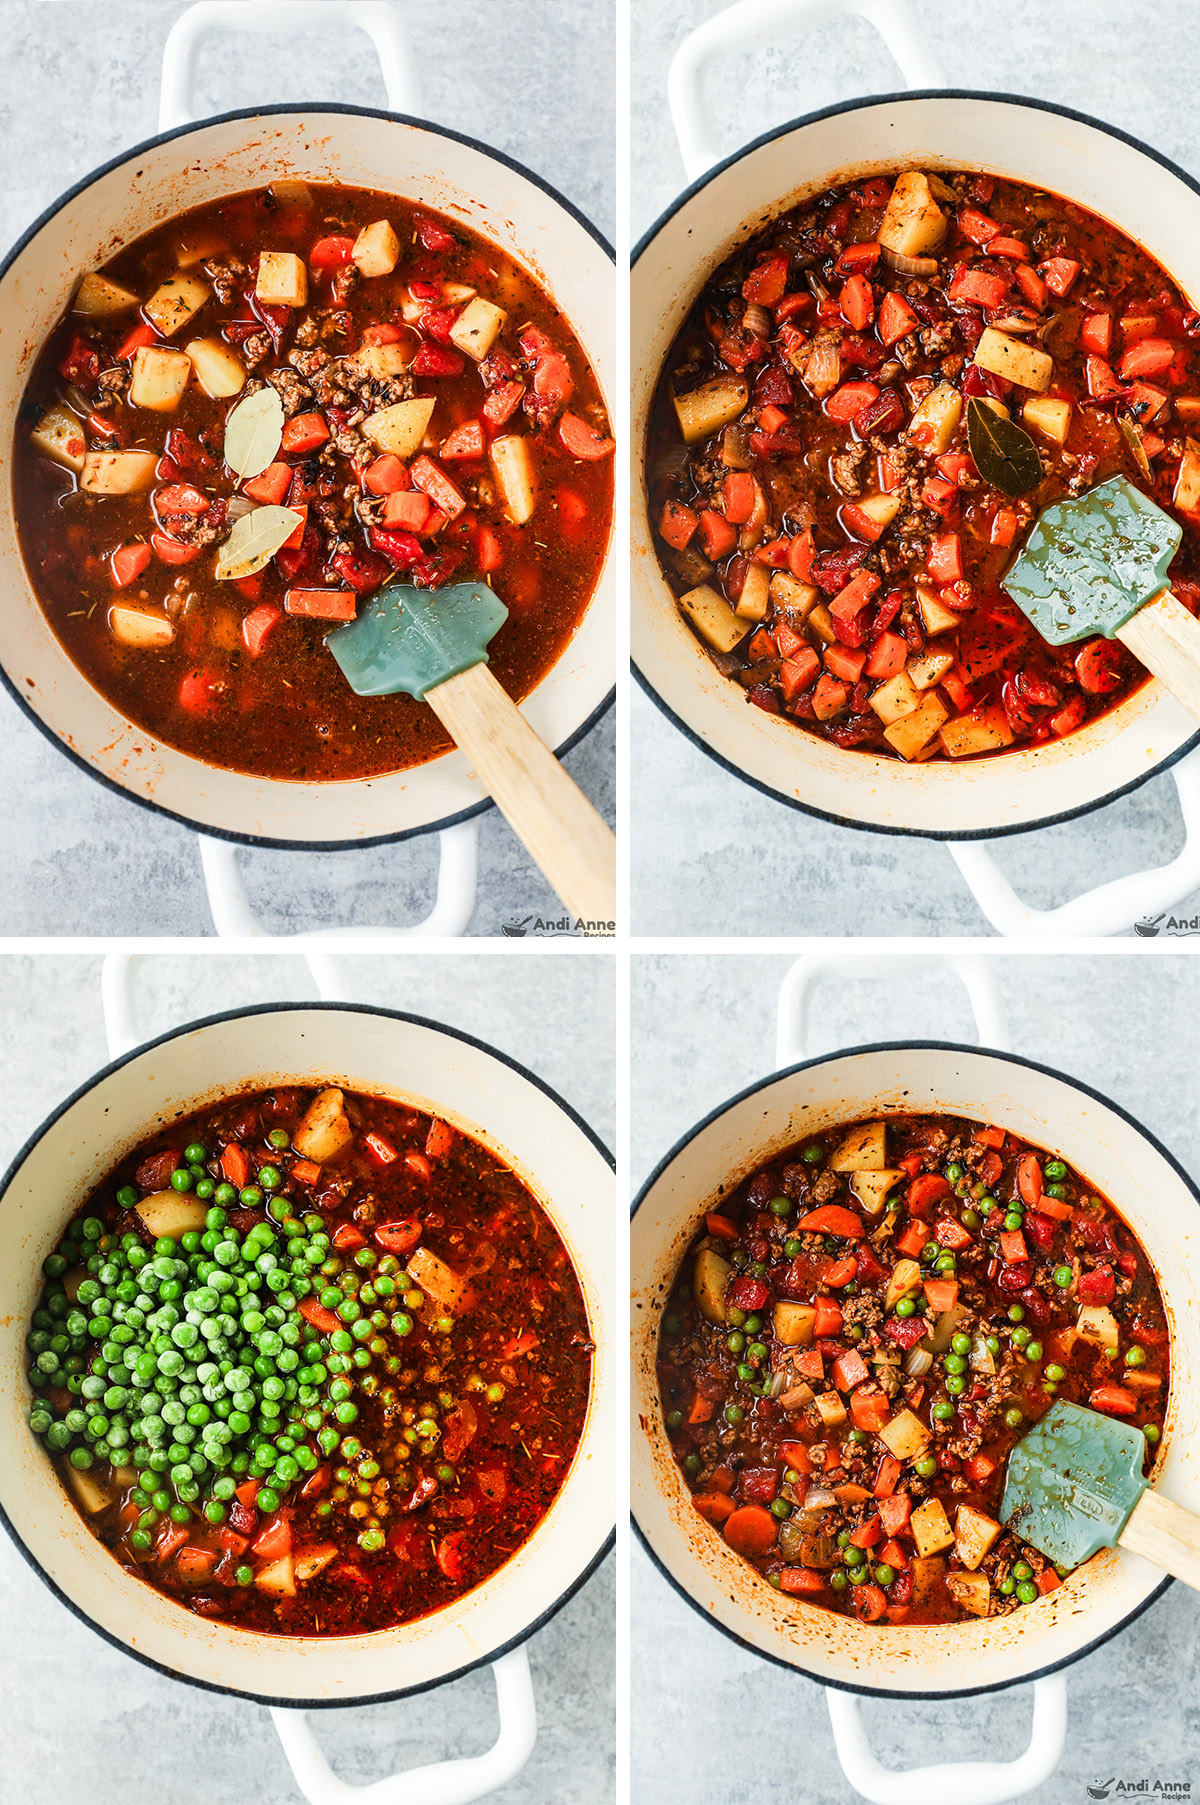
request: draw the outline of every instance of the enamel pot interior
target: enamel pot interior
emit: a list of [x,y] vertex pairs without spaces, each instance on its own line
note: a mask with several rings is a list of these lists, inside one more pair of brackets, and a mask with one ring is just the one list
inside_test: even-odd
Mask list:
[[982,760],[912,764],[839,748],[749,704],[741,688],[718,671],[682,618],[656,560],[647,515],[643,451],[651,397],[669,347],[708,275],[737,246],[779,213],[838,181],[900,166],[979,170],[1041,186],[1083,205],[1120,228],[1159,260],[1193,302],[1200,293],[1200,194],[1191,180],[1149,151],[1092,120],[1032,102],[974,94],[922,94],[887,97],[818,113],[754,145],[690,189],[644,242],[633,269],[631,331],[633,483],[631,640],[634,663],[653,696],[687,733],[730,771],[785,801],[841,823],[880,830],[961,837],[1017,831],[1085,810],[1140,782],[1187,747],[1196,727],[1182,707],[1154,680],[1116,710],[1062,741]]
[[[0,433],[0,577],[7,603],[0,615],[0,665],[10,690],[46,731],[88,769],[129,794],[205,830],[236,837],[324,847],[410,835],[483,806],[481,789],[460,751],[388,777],[325,783],[270,780],[217,769],[162,744],[112,708],[63,652],[37,604],[22,563],[14,529],[11,475],[12,427],[33,359],[66,305],[80,271],[99,265],[118,248],[179,211],[286,176],[363,186],[420,200],[486,236],[528,269],[569,319],[611,405],[615,392],[613,329],[614,271],[607,249],[565,202],[520,169],[477,144],[416,122],[353,109],[312,107],[229,115],[145,144],[92,177],[48,214],[17,249],[0,277],[0,421],[8,422]],[[614,683],[616,583],[611,545],[593,600],[561,657],[523,706],[540,737],[556,749],[576,739],[603,709]]]
[[872,1047],[819,1060],[775,1076],[725,1105],[681,1142],[648,1182],[632,1225],[632,1493],[635,1519],[651,1552],[669,1579],[711,1620],[746,1646],[836,1687],[887,1694],[942,1695],[979,1691],[1023,1681],[1071,1661],[1132,1619],[1165,1583],[1162,1574],[1135,1555],[1104,1550],[1049,1596],[1006,1617],[940,1626],[871,1626],[775,1592],[695,1513],[663,1427],[654,1365],[659,1319],[698,1220],[767,1159],[828,1126],[889,1112],[947,1112],[1003,1127],[1065,1158],[1111,1199],[1146,1249],[1163,1290],[1171,1336],[1172,1392],[1154,1478],[1167,1495],[1194,1510],[1200,1509],[1200,1456],[1196,1436],[1200,1349],[1192,1330],[1200,1296],[1200,1196],[1170,1157],[1118,1108],[1065,1077],[1018,1059],[941,1044]]
[[[0,1198],[0,1267],[8,1277],[0,1338],[0,1509],[19,1546],[60,1597],[112,1642],[171,1674],[212,1687],[276,1701],[344,1705],[426,1687],[485,1660],[528,1634],[580,1584],[602,1552],[612,1531],[615,1409],[613,1191],[609,1160],[583,1125],[554,1094],[497,1052],[422,1019],[345,1006],[283,1006],[219,1017],[185,1028],[99,1074],[39,1130],[10,1171]],[[571,1470],[555,1502],[526,1544],[482,1585],[442,1611],[398,1629],[358,1637],[288,1638],[266,1636],[197,1617],[123,1570],[86,1527],[28,1428],[23,1336],[40,1287],[41,1262],[89,1191],[133,1146],[178,1116],[240,1089],[327,1080],[436,1113],[482,1142],[528,1184],[562,1236],[582,1285],[596,1352],[586,1424]]]

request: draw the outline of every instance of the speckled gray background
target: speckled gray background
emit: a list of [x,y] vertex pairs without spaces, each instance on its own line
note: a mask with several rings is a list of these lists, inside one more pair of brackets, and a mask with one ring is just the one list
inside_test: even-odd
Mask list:
[[[689,1805],[728,1805],[731,1798],[808,1805],[850,1805],[856,1800],[838,1767],[821,1690],[814,1682],[744,1652],[682,1601],[635,1542],[632,1553],[632,1698],[653,1700],[653,1709],[634,1711],[634,1805],[687,1799]],[[1185,953],[1001,958],[998,977],[1015,1051],[1083,1080],[1130,1111],[1196,1176],[1200,1171],[1200,1113],[1192,1052],[1200,1000],[1200,964]],[[663,955],[633,959],[631,1172],[635,1187],[697,1120],[773,1068],[776,998],[788,960],[761,956],[687,957]],[[1177,1584],[1132,1626],[1070,1669],[1068,1751],[1055,1777],[1028,1798],[1032,1805],[1087,1805],[1086,1788],[1111,1779],[1190,1782],[1193,1798],[1200,1789],[1200,1597]],[[959,1760],[1015,1758],[1028,1739],[1029,1694],[1019,1690],[941,1705],[864,1701],[864,1714],[877,1756],[891,1768]],[[886,989],[887,1038],[976,1040],[966,995],[949,974],[908,976]],[[880,985],[860,982],[818,991],[813,1016],[823,1029],[812,1054],[880,1039]]]
[[[129,1795],[166,1805],[298,1805],[300,1797],[266,1711],[252,1704],[220,1698],[160,1676],[106,1645],[54,1599],[0,1534],[0,1692],[5,1712],[0,1805],[54,1805],[84,1799],[103,1805]],[[552,1084],[610,1146],[614,1135],[613,960],[602,955],[433,958],[347,959],[353,997],[435,1018],[488,1041]],[[528,1644],[541,1731],[532,1759],[520,1777],[494,1796],[499,1805],[580,1805],[613,1797],[614,1566],[611,1554],[573,1600]],[[107,1060],[96,957],[0,957],[0,1171],[52,1108]],[[400,1767],[484,1751],[495,1737],[494,1683],[486,1670],[408,1702],[314,1714],[319,1737],[335,1770],[348,1783],[364,1785]],[[145,1039],[197,1017],[259,1001],[309,999],[316,994],[304,963],[295,957],[230,958],[219,954],[144,961],[139,976],[140,1021]]]
[[[549,180],[591,219],[611,243],[614,235],[614,26],[611,6],[589,0],[398,0],[418,50],[427,117],[490,143]],[[0,695],[0,755],[6,794],[0,861],[0,934],[211,934],[195,840],[187,830],[100,787],[66,760],[10,702]],[[0,129],[5,180],[0,185],[0,249],[5,249],[63,190],[110,157],[156,131],[162,43],[183,7],[169,0],[0,0]],[[403,925],[428,913],[437,877],[437,840],[429,836],[399,845],[324,855],[249,849],[240,854],[252,902],[270,932],[288,934],[333,925]],[[370,42],[361,32],[323,30],[299,40],[231,36],[211,42],[200,58],[195,102],[200,116],[281,101],[325,100],[384,107],[386,98]],[[495,935],[504,920],[561,912],[552,892],[498,813],[490,809],[480,820],[479,899],[470,932]],[[612,709],[565,761],[572,774],[610,821],[614,818],[614,722]]]
[[[919,934],[991,932],[946,849],[917,840],[840,829],[790,809],[731,777],[678,732],[636,686],[630,699],[635,933]],[[1053,0],[910,1],[934,44],[950,84],[965,88],[1026,94],[1078,108],[1135,135],[1195,174],[1200,168],[1195,132],[1195,69],[1200,58],[1200,8],[1168,0]],[[903,87],[899,72],[872,26],[856,18],[818,29],[800,42],[737,58],[709,75],[708,98],[726,151],[791,118],[836,102]],[[1165,774],[1097,815],[994,846],[999,864],[1023,899],[1046,908],[1118,875],[1169,862],[1183,840],[1174,782]],[[685,184],[663,96],[672,53],[691,29],[721,9],[720,0],[633,0],[632,233],[635,243]],[[1194,894],[1175,909],[1178,915],[1195,915],[1200,898]]]

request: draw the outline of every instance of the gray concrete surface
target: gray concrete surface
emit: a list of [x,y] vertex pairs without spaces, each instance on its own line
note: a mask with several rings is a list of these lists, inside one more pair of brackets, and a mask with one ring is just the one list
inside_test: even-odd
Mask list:
[[[742,1650],[677,1597],[635,1542],[631,1559],[631,1697],[654,1703],[633,1713],[633,1805],[686,1799],[689,1805],[728,1805],[732,1798],[790,1805],[856,1805],[835,1757],[821,1688]],[[1087,1082],[1131,1112],[1163,1141],[1194,1177],[1200,1172],[1200,1117],[1191,1052],[1200,997],[1200,963],[1184,953],[1097,957],[1012,957],[997,962],[1014,1050]],[[632,960],[631,1177],[636,1187],[695,1121],[773,1067],[776,997],[788,960],[762,956],[686,957],[660,955]],[[1155,1782],[1188,1783],[1193,1799],[1200,1790],[1200,1598],[1178,1584],[1121,1635],[1070,1669],[1068,1751],[1055,1777],[1027,1797],[1031,1805],[1086,1805],[1088,1788],[1119,1777],[1160,1798]],[[1028,1739],[1029,1694],[1019,1690],[941,1705],[866,1701],[863,1710],[876,1753],[890,1768],[971,1759],[1012,1760]],[[887,1038],[975,1040],[969,1007],[956,979],[939,972],[886,987]],[[813,1054],[880,1038],[880,985],[861,983],[820,990],[813,1015],[823,1028]]]
[[[535,0],[399,0],[418,47],[427,117],[493,144],[552,182],[614,240],[614,31],[610,6],[575,0],[559,6]],[[6,773],[3,840],[0,844],[0,932],[14,934],[211,934],[195,840],[187,830],[127,802],[77,771],[10,703],[0,696],[0,760]],[[156,130],[162,41],[183,7],[172,0],[0,0],[0,139],[4,146],[4,181],[0,189],[0,247],[6,248],[61,191],[105,160]],[[336,924],[401,926],[428,913],[436,878],[437,842],[428,837],[398,846],[329,854],[247,851],[242,858],[252,900],[270,930],[283,935]],[[196,104],[201,116],[280,101],[325,100],[385,107],[386,99],[370,42],[358,31],[323,32],[295,40],[232,36],[209,44],[199,62]],[[481,819],[479,900],[470,932],[496,935],[506,919],[559,914],[558,902],[502,818],[492,809]],[[614,724],[612,710],[567,759],[568,768],[603,813],[614,819]]]
[[[161,1805],[298,1805],[300,1798],[266,1711],[161,1677],[105,1644],[54,1599],[0,1534],[0,1692],[6,1716],[0,1771],[0,1805],[51,1805],[84,1798],[107,1805],[133,1790]],[[467,954],[439,960],[414,956],[346,961],[356,998],[433,1017],[489,1041],[551,1083],[610,1145],[613,1139],[613,960],[606,956],[501,958]],[[613,1798],[614,1724],[614,1562],[610,1555],[576,1597],[528,1644],[541,1729],[533,1757],[521,1776],[494,1796],[498,1805],[576,1805]],[[50,1110],[106,1061],[97,957],[0,955],[0,1171]],[[483,1752],[495,1736],[494,1686],[486,1670],[408,1702],[316,1714],[317,1733],[337,1774],[360,1786],[404,1766]],[[146,1038],[203,1015],[261,1000],[305,1000],[317,994],[302,961],[289,957],[229,958],[216,954],[146,961],[138,977],[141,1024]]]
[[[990,933],[989,927],[946,850],[925,842],[840,829],[800,814],[740,783],[690,744],[637,688],[630,703],[635,933],[923,934]],[[1200,51],[1200,10],[1162,0],[1132,8],[1125,0],[1007,0],[962,0],[949,10],[937,0],[910,0],[955,87],[1028,94],[1077,108],[1134,134],[1193,173],[1200,169],[1195,137],[1194,70]],[[786,120],[839,101],[902,87],[898,69],[870,24],[856,18],[822,27],[800,42],[737,57],[709,76],[709,100],[726,151]],[[1183,841],[1173,780],[1161,775],[1134,795],[1080,821],[999,844],[997,861],[1023,898],[1044,909],[1114,876],[1169,862]],[[632,157],[632,233],[635,243],[685,184],[663,96],[670,56],[690,30],[721,9],[722,0],[637,0],[633,10]],[[1179,903],[1177,915],[1195,915],[1200,894]],[[1137,54],[1128,54],[1136,20]]]

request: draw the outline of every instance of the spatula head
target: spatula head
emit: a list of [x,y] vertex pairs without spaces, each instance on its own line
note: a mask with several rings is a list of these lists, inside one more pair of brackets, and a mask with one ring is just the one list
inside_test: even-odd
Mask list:
[[1047,507],[1002,584],[1044,639],[1053,644],[1066,644],[1096,633],[1112,638],[1140,607],[1166,585],[1166,573],[1182,538],[1182,527],[1124,477],[1115,477],[1079,497]]
[[487,660],[487,646],[507,617],[508,610],[487,584],[474,580],[433,590],[397,583],[387,585],[361,605],[357,618],[330,633],[325,641],[354,691],[361,696],[407,693],[419,699],[438,684]]
[[1063,1400],[1056,1403],[1010,1453],[1001,1516],[1015,1533],[1058,1564],[1074,1568],[1105,1546],[1114,1546],[1146,1484],[1142,1471],[1146,1443],[1140,1430]]

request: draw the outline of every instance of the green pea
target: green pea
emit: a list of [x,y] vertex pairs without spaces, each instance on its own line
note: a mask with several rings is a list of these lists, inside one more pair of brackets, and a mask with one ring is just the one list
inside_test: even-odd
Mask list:
[[899,1317],[908,1317],[914,1315],[916,1308],[916,1302],[911,1298],[902,1298],[895,1304],[895,1314]]
[[238,1195],[240,1204],[246,1209],[256,1209],[262,1206],[264,1199],[264,1192],[258,1185],[253,1184],[242,1188]]
[[1060,1265],[1054,1269],[1053,1280],[1056,1286],[1062,1289],[1070,1288],[1074,1277],[1072,1267],[1065,1265]]
[[193,1188],[194,1181],[192,1173],[187,1168],[178,1168],[170,1174],[170,1184],[177,1192],[186,1193]]
[[962,1210],[961,1219],[964,1226],[973,1230],[979,1227],[982,1219],[978,1211],[974,1209],[969,1208]]
[[1022,1229],[1024,1219],[1023,1214],[1018,1211],[1009,1211],[1005,1216],[1003,1225],[1005,1232],[1016,1232]]
[[958,1162],[951,1162],[945,1169],[945,1177],[951,1185],[958,1183],[964,1175],[964,1167]]
[[772,1515],[781,1520],[790,1517],[792,1507],[786,1499],[777,1498],[770,1504],[769,1509]]
[[700,1456],[690,1452],[685,1458],[683,1463],[687,1471],[691,1473],[695,1473],[699,1471],[701,1466]]
[[1016,1323],[1022,1322],[1025,1314],[1024,1307],[1019,1304],[1014,1304],[1009,1307],[1007,1314],[1010,1321]]
[[276,1128],[270,1131],[267,1137],[268,1143],[272,1148],[278,1151],[286,1150],[291,1145],[291,1137],[287,1130]]
[[820,1162],[824,1156],[824,1150],[820,1143],[809,1143],[803,1150],[802,1157],[805,1162],[812,1165]]
[[727,1336],[726,1343],[727,1347],[731,1353],[740,1354],[745,1349],[746,1343],[745,1336],[739,1331],[735,1331]]
[[134,1187],[126,1185],[120,1188],[116,1194],[116,1200],[123,1210],[131,1210],[135,1208],[140,1200],[138,1192]]
[[1065,1377],[1065,1370],[1060,1364],[1052,1363],[1045,1368],[1044,1378],[1054,1384],[1060,1383]]
[[1015,1590],[1015,1583],[1011,1578],[1007,1578],[998,1585],[997,1589],[1003,1596],[1011,1596]]
[[945,1387],[948,1393],[954,1396],[961,1394],[965,1388],[966,1382],[965,1378],[951,1373],[945,1380]]
[[1062,1180],[1068,1176],[1068,1166],[1060,1160],[1047,1161],[1044,1167],[1044,1173],[1047,1178],[1056,1181]]
[[1067,1196],[1067,1190],[1065,1186],[1060,1184],[1052,1184],[1047,1187],[1046,1195],[1058,1200],[1064,1200]]
[[1027,1327],[1019,1326],[1012,1331],[1011,1337],[1014,1347],[1022,1348],[1031,1340],[1031,1332]]
[[1043,1351],[1040,1342],[1030,1340],[1025,1349],[1025,1358],[1033,1363],[1041,1360]]
[[956,1270],[956,1256],[952,1253],[942,1253],[936,1263],[936,1269],[943,1274],[953,1274]]
[[1015,1580],[1019,1581],[1028,1579],[1032,1577],[1032,1568],[1027,1562],[1020,1560],[1013,1564],[1012,1575]]
[[952,1404],[944,1400],[938,1400],[931,1406],[931,1415],[935,1420],[945,1422],[952,1421],[954,1414],[954,1408]]
[[873,1577],[878,1585],[885,1587],[892,1584],[895,1578],[894,1569],[886,1563],[882,1563],[876,1566]]
[[939,1244],[931,1241],[925,1244],[922,1249],[920,1258],[923,1262],[928,1263],[937,1259],[941,1252]]
[[736,1368],[739,1379],[746,1383],[753,1382],[756,1378],[756,1369],[748,1363],[743,1362]]
[[1133,1368],[1138,1368],[1144,1366],[1147,1358],[1145,1350],[1140,1346],[1135,1344],[1126,1351],[1124,1358],[1126,1366]]
[[748,1334],[757,1335],[763,1327],[763,1319],[758,1313],[751,1313],[745,1317],[744,1327]]
[[1159,1441],[1161,1432],[1157,1425],[1151,1423],[1144,1426],[1143,1433],[1146,1442],[1151,1445],[1155,1444]]
[[920,1477],[927,1478],[933,1477],[938,1472],[938,1463],[935,1457],[925,1456],[915,1461],[915,1471]]
[[781,1218],[787,1217],[791,1213],[792,1207],[791,1200],[783,1195],[778,1195],[770,1200],[769,1207],[771,1213]]
[[723,1414],[726,1421],[732,1424],[739,1424],[744,1418],[745,1412],[743,1407],[735,1403],[730,1402],[725,1405]]
[[832,1589],[837,1592],[845,1590],[848,1584],[848,1579],[846,1574],[840,1570],[835,1570],[830,1574],[829,1581]]
[[1023,1411],[1015,1406],[1008,1409],[1004,1415],[1004,1423],[1011,1429],[1016,1429],[1020,1427],[1024,1419]]
[[954,1354],[960,1356],[968,1355],[971,1350],[972,1341],[970,1335],[960,1332],[952,1335],[951,1346]]
[[1036,1585],[1030,1581],[1023,1581],[1016,1586],[1016,1595],[1021,1602],[1027,1604],[1035,1602],[1040,1596]]
[[967,1369],[967,1362],[961,1354],[952,1354],[945,1357],[945,1367],[948,1373],[955,1375],[960,1375],[965,1373]]
[[784,1250],[785,1256],[792,1260],[798,1257],[802,1250],[802,1243],[798,1238],[792,1237],[788,1237],[784,1243]]
[[858,1547],[851,1545],[844,1550],[844,1559],[847,1566],[851,1568],[859,1566],[866,1558],[864,1552]]
[[258,1176],[258,1184],[265,1190],[277,1190],[283,1182],[282,1176],[277,1167],[268,1164],[259,1169]]

